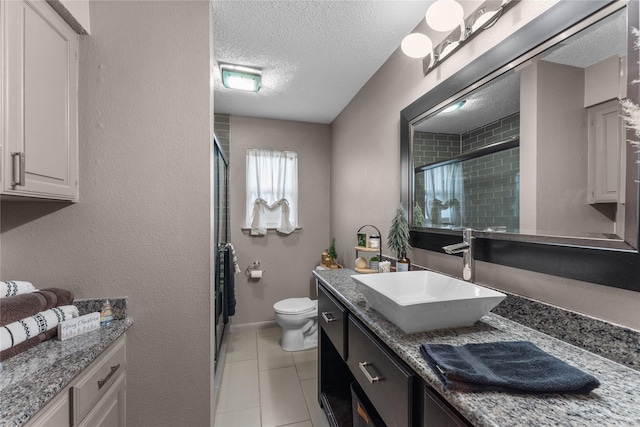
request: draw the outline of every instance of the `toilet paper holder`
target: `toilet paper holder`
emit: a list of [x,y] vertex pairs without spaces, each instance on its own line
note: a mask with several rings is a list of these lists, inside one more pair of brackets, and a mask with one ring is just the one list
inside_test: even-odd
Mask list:
[[[245,275],[248,277],[252,277],[252,274],[250,274],[254,271],[260,271],[260,262],[258,261],[254,261],[252,264],[247,267],[245,271]],[[262,274],[266,273],[264,272],[266,271],[262,271]]]

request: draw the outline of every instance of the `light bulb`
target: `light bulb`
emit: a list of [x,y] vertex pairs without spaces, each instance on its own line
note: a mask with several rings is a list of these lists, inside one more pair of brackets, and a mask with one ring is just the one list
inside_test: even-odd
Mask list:
[[461,5],[454,0],[438,0],[429,7],[426,13],[426,21],[429,26],[436,31],[445,32],[450,31],[456,28],[464,18],[464,11]]
[[408,56],[412,58],[422,58],[426,56],[432,52],[433,45],[431,39],[427,36],[423,34],[419,33],[413,33],[406,36],[403,40],[401,44],[401,48],[404,53]]

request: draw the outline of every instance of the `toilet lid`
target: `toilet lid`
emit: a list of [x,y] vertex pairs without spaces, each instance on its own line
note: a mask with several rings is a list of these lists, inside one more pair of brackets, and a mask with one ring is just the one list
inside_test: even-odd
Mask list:
[[302,298],[291,298],[285,299],[274,304],[274,311],[281,313],[301,313],[313,310],[316,306],[315,302],[307,297]]

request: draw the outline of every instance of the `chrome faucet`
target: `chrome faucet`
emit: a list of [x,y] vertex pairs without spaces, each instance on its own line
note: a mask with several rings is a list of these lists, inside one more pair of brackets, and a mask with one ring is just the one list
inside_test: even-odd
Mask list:
[[446,246],[442,248],[447,254],[454,254],[463,253],[463,279],[472,283],[475,279],[475,275],[473,253],[473,240],[472,229],[463,229],[463,242]]

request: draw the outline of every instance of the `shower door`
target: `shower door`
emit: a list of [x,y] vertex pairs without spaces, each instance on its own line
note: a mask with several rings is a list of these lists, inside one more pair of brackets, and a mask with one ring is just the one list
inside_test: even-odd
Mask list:
[[213,251],[214,261],[213,259],[215,298],[215,326],[214,330],[215,336],[215,360],[217,365],[222,340],[226,327],[225,310],[226,302],[224,268],[225,257],[226,253],[225,249],[228,242],[228,224],[229,220],[228,197],[228,162],[218,139],[214,133],[213,176]]

